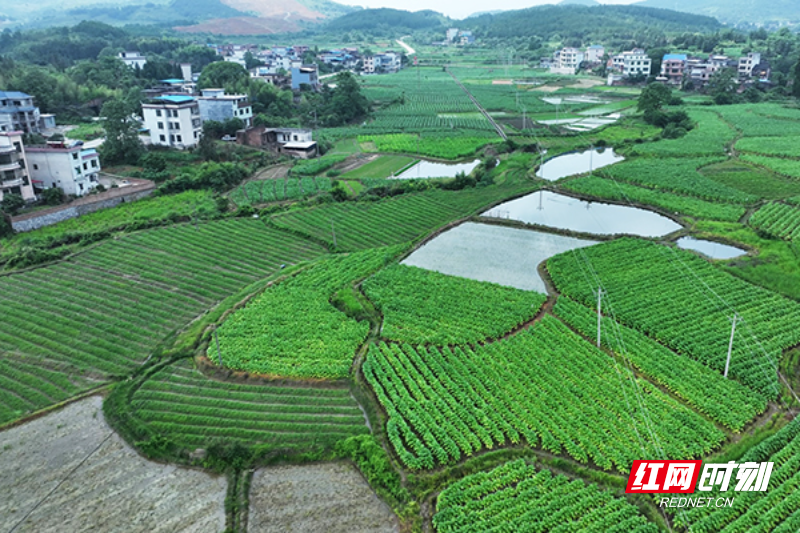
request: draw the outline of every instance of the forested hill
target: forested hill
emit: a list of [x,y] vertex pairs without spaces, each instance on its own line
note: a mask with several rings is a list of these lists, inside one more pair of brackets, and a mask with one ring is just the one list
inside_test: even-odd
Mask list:
[[379,8],[375,9],[367,9],[345,15],[332,21],[325,28],[330,31],[346,31],[357,30],[366,31],[379,30],[383,28],[395,30],[401,32],[407,30],[424,30],[449,25],[449,19],[442,14],[429,10],[413,12],[388,8]]
[[655,30],[667,33],[692,32],[712,32],[721,28],[720,22],[713,18],[668,10],[635,6],[609,5],[592,6],[572,5],[548,5],[513,11],[508,11],[495,15],[485,15],[469,20],[470,24],[479,28],[486,37],[501,38],[525,37],[535,35],[545,39],[557,34],[564,38],[576,37],[585,41],[589,35],[594,40],[607,41],[625,39],[637,40],[635,35],[645,32]]
[[724,23],[735,25],[761,25],[793,23],[795,25],[800,25],[800,3],[796,0],[775,0],[765,1],[743,0],[645,0],[635,5],[641,6],[672,9],[684,12],[712,16]]

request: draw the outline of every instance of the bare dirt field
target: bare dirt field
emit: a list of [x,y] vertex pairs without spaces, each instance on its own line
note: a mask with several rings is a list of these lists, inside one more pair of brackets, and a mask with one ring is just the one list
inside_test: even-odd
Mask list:
[[299,466],[281,466],[262,469],[255,472],[250,492],[250,511],[248,529],[249,533],[283,533],[287,532],[308,533],[320,532],[333,533],[371,533],[398,532],[398,524],[396,518],[389,507],[377,497],[357,470],[352,465],[344,463],[327,463]]
[[70,532],[91,531],[114,532],[165,532],[192,531],[216,533],[225,529],[224,503],[226,483],[225,477],[214,477],[205,473],[152,462],[143,459],[109,428],[102,415],[102,399],[96,396],[72,404],[59,411],[0,433],[0,532]]

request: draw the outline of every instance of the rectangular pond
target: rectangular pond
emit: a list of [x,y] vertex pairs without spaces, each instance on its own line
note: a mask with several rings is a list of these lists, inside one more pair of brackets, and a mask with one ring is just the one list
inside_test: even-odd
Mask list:
[[439,235],[415,251],[401,263],[447,274],[482,281],[492,282],[520,289],[546,293],[546,287],[537,270],[539,264],[554,255],[570,250],[593,245],[597,242],[530,230],[512,228],[496,225],[467,222]]
[[648,237],[660,237],[676,231],[682,227],[671,219],[648,210],[624,206],[585,201],[548,191],[538,191],[517,199],[506,202],[481,214],[484,216],[517,220],[522,222],[577,232],[604,235],[624,234]]
[[450,178],[454,177],[460,172],[467,174],[471,173],[473,169],[477,167],[480,162],[479,160],[463,163],[444,163],[422,160],[397,176],[393,176],[389,179],[412,179],[435,178]]

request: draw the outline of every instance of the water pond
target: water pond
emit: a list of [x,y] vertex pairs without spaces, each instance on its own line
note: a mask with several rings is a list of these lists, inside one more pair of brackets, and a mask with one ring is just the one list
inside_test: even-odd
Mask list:
[[738,257],[747,253],[744,249],[711,241],[698,239],[691,237],[683,237],[675,241],[678,247],[684,249],[696,251],[704,255],[713,259],[719,259],[723,260]]
[[468,175],[480,162],[479,160],[463,163],[444,163],[422,160],[417,163],[400,174],[390,178],[393,179],[411,179],[434,178],[448,178],[455,177],[459,172],[463,172]]
[[668,218],[648,210],[632,207],[585,201],[548,191],[538,191],[517,199],[506,202],[481,214],[484,216],[517,220],[522,222],[577,232],[604,235],[626,234],[647,237],[658,237],[666,235],[682,228],[679,224]]
[[536,176],[549,181],[554,181],[565,177],[589,172],[624,160],[624,157],[617,154],[610,148],[602,150],[600,149],[588,150],[581,152],[568,153],[553,158],[545,162],[537,171]]
[[411,254],[403,263],[446,274],[528,290],[546,293],[545,285],[538,272],[537,268],[540,263],[552,256],[569,250],[594,245],[595,241],[579,239],[541,232],[487,224],[467,222],[439,235]]

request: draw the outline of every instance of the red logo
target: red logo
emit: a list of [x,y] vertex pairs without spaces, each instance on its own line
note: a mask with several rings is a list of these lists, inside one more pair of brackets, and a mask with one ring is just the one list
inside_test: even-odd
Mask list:
[[625,493],[693,493],[700,472],[701,460],[634,460]]

